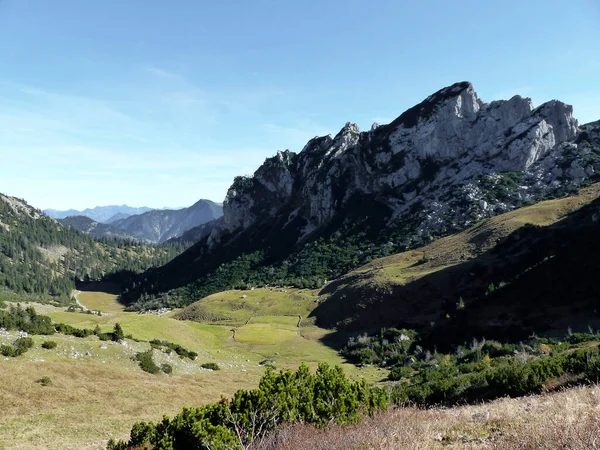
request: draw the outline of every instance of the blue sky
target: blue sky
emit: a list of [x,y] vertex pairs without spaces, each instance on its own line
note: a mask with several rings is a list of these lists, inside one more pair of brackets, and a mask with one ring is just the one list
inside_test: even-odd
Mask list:
[[201,197],[221,202],[235,175],[250,174],[279,148],[299,151],[310,137],[336,132],[349,120],[366,129],[375,121],[386,123],[434,91],[456,81],[470,80],[482,99],[489,101],[519,94],[531,97],[536,104],[556,98],[574,105],[576,116],[583,122],[600,119],[600,3],[595,0],[570,1],[540,0],[491,2],[485,1],[304,1],[101,0],[0,0],[0,192],[21,197],[40,208],[82,208],[110,204],[157,207],[190,205]]

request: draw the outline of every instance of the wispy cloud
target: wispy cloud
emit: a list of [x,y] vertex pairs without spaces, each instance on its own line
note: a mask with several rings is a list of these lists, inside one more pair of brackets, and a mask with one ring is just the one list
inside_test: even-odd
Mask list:
[[171,71],[167,70],[163,68],[154,66],[144,68],[147,72],[159,78],[175,80],[184,81],[183,76]]
[[276,87],[234,87],[209,90],[192,81],[193,77],[167,70],[160,65],[137,66],[133,78],[116,85],[67,89],[28,85],[0,79],[0,153],[3,157],[0,173],[3,191],[29,199],[34,205],[44,207],[81,207],[112,203],[148,204],[152,206],[190,204],[202,197],[220,201],[236,175],[253,173],[266,158],[281,148],[301,149],[308,139],[332,131],[312,122],[295,120],[291,113],[271,121],[273,105],[286,98],[286,93]]

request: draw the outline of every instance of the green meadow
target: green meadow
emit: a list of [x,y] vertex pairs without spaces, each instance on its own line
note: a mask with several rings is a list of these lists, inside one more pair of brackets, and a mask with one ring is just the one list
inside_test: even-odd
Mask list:
[[[0,360],[0,374],[3,380],[0,396],[0,445],[27,449],[102,448],[110,437],[124,438],[134,422],[141,420],[159,420],[163,414],[176,414],[182,407],[208,403],[233,394],[237,389],[254,387],[266,369],[260,362],[272,361],[277,369],[296,368],[303,361],[314,369],[320,361],[342,365],[351,378],[365,377],[370,382],[378,381],[386,375],[376,368],[359,369],[343,360],[332,346],[324,343],[331,332],[317,327],[306,317],[316,305],[315,295],[308,291],[293,290],[282,292],[266,289],[257,289],[253,291],[232,291],[216,294],[201,302],[209,320],[176,320],[184,311],[173,311],[162,316],[124,311],[115,295],[100,291],[79,291],[78,300],[85,307],[103,312],[101,316],[78,312],[67,312],[66,308],[32,303],[40,313],[50,316],[52,320],[81,328],[94,328],[98,326],[105,332],[112,331],[117,321],[132,339],[126,339],[126,345],[100,340],[95,336],[80,338],[58,334],[50,336],[34,336],[35,347],[20,357]],[[157,350],[153,351],[154,360],[159,364],[167,363],[173,366],[173,374],[152,375],[142,371],[134,359],[136,353],[150,349],[149,341],[154,338],[178,344],[198,353],[197,359],[193,361]],[[221,370],[212,372],[201,367],[206,362],[216,362]],[[49,351],[40,346],[44,340],[53,340],[59,345]],[[14,332],[0,337],[0,344],[12,342],[17,336]],[[38,381],[43,377],[50,377],[51,385],[43,386]],[[224,320],[213,320],[225,316]]]

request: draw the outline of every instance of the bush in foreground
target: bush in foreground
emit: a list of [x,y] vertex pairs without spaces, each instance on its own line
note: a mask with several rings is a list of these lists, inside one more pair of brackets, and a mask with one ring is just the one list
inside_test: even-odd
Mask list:
[[427,409],[414,407],[394,408],[380,414],[362,419],[359,425],[350,427],[333,425],[320,430],[309,424],[294,424],[283,426],[257,445],[251,450],[278,450],[283,449],[308,450],[389,449],[486,449],[503,450],[526,449],[557,449],[586,450],[598,447],[600,440],[600,428],[597,424],[597,406],[600,387],[590,387],[569,389],[556,393],[520,398],[504,398],[490,402],[451,408]]
[[296,372],[283,371],[277,374],[268,369],[256,390],[238,390],[231,400],[223,399],[219,402],[195,408],[184,408],[182,412],[173,418],[166,417],[156,424],[141,422],[134,425],[128,442],[110,442],[106,449],[117,450],[144,446],[148,444],[157,450],[178,449],[238,449],[247,448],[284,423],[303,422],[321,427],[333,423],[342,424],[358,422],[361,413],[371,414],[387,407],[388,399],[385,391],[371,387],[363,380],[355,382],[349,381],[340,367],[331,367],[326,364],[321,364],[315,374],[311,374],[307,366],[302,364]]

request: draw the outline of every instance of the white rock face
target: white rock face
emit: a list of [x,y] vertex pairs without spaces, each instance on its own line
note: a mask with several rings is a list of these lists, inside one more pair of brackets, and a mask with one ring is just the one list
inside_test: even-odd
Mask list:
[[28,205],[22,201],[14,197],[6,196],[0,193],[0,202],[5,204],[18,216],[27,216],[33,219],[38,219],[43,215],[40,211]]
[[[289,200],[292,194],[293,176],[290,172],[291,152],[283,152],[279,151],[275,157],[267,159],[263,165],[257,170],[252,178],[239,177],[229,190],[223,205],[223,221],[220,229],[215,231],[213,239],[217,237],[221,230],[231,231],[241,228],[246,228],[266,214],[275,214],[280,206]],[[254,211],[254,207],[257,201],[271,203],[267,211]],[[251,189],[253,193],[258,193],[257,197],[247,194],[247,189]]]
[[[418,234],[444,230],[450,224],[468,225],[471,221],[512,209],[525,201],[538,199],[557,189],[580,183],[593,172],[580,161],[585,152],[571,142],[579,133],[572,107],[555,100],[534,109],[530,98],[515,96],[510,99],[485,103],[479,99],[471,83],[462,82],[440,90],[387,125],[375,125],[367,132],[360,132],[356,124],[347,123],[335,137],[328,136],[311,139],[299,154],[286,151],[266,160],[251,178],[236,179],[225,198],[223,222],[211,234],[210,243],[218,243],[223,235],[249,228],[254,224],[285,215],[285,224],[298,223],[299,217],[305,222],[296,237],[300,239],[332,220],[341,209],[360,198],[375,198],[390,208],[390,225],[409,217],[420,223]],[[510,192],[503,198],[493,198],[489,191],[494,187],[510,186]],[[566,165],[561,162],[566,158],[574,160]]]

